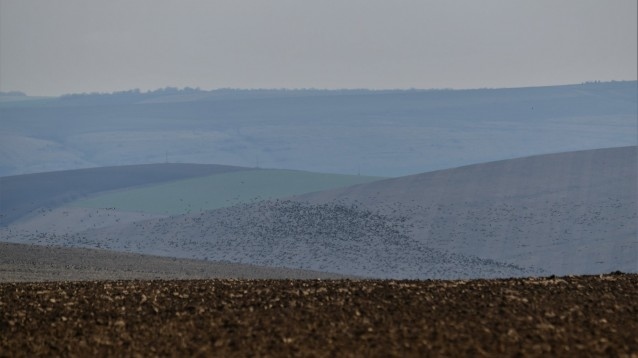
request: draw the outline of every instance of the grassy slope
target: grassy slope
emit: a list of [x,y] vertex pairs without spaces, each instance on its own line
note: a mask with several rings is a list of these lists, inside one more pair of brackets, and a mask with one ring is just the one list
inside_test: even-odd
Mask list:
[[142,188],[138,188],[103,194],[92,198],[78,201],[71,204],[73,206],[96,208],[114,208],[118,210],[155,213],[176,214],[226,207],[255,200],[278,198],[372,182],[380,179],[376,177],[314,173],[301,171],[283,170],[250,170],[244,171],[224,173],[164,183]]
[[140,165],[108,167],[39,173],[4,177],[0,177],[0,226],[5,225],[39,208],[53,208],[89,195],[99,192],[135,186],[146,185],[225,172],[244,170],[246,168],[218,165],[180,164],[148,164]]

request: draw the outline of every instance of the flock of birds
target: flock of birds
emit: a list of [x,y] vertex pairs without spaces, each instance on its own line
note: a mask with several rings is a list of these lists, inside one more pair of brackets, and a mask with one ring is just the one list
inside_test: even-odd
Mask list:
[[31,243],[77,247],[96,248],[186,258],[233,262],[276,267],[307,269],[364,277],[415,279],[431,278],[435,279],[524,276],[535,273],[530,269],[507,263],[435,249],[409,235],[413,228],[410,218],[401,215],[384,213],[366,208],[355,203],[336,202],[317,204],[287,200],[273,200],[238,205],[226,208],[178,216],[141,221],[123,225],[60,235],[42,233],[31,238]]

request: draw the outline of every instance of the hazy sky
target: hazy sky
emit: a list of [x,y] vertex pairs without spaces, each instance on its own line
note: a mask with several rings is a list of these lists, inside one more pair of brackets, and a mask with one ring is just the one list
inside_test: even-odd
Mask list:
[[592,80],[635,80],[637,76],[637,0],[412,0],[174,0],[0,0],[0,91],[19,90],[34,95],[55,95],[74,92],[106,92],[136,88],[143,90],[169,86],[212,88],[451,88],[510,87],[576,83]]

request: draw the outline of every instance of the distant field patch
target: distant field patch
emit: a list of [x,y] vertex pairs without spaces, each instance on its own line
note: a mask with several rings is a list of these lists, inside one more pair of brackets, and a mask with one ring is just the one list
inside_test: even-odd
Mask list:
[[73,202],[71,206],[90,208],[113,208],[117,210],[166,214],[179,214],[221,208],[252,201],[278,198],[372,182],[383,178],[375,177],[316,173],[288,170],[259,170],[252,170],[217,174],[208,176],[188,179],[141,188],[125,190],[103,194],[92,198]]

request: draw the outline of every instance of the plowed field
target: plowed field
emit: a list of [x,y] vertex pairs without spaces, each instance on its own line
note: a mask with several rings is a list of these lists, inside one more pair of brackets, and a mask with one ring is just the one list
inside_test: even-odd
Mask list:
[[614,274],[602,276],[561,277],[497,280],[441,281],[265,280],[117,281],[22,283],[0,283],[0,356],[136,356],[265,356],[418,356],[433,355],[454,356],[509,355],[564,356],[638,356],[638,274]]

